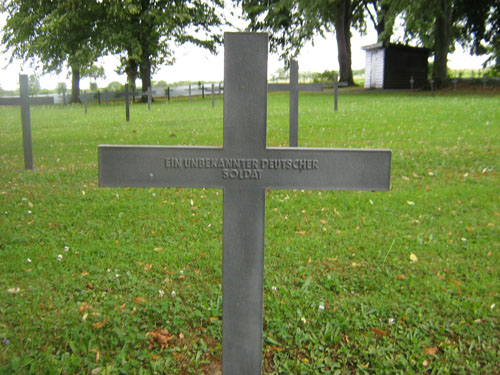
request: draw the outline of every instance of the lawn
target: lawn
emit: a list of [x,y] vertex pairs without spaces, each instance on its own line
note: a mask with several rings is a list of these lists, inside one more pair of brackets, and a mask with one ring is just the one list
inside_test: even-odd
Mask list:
[[[393,152],[390,192],[267,191],[266,208],[263,369],[265,374],[500,374],[500,96],[478,93],[349,93],[340,96],[338,112],[334,112],[332,94],[300,94],[299,145],[305,147],[391,148]],[[126,123],[123,104],[90,105],[86,116],[82,106],[32,107],[31,112],[35,171],[24,172],[19,108],[0,107],[0,174],[0,374],[218,374],[221,360],[222,190],[212,189],[103,188],[97,186],[97,144],[222,145],[223,111],[221,100],[212,110],[210,99],[154,103],[149,113],[145,104],[134,104],[131,109],[131,121]],[[268,103],[268,146],[288,145],[288,95],[271,94]],[[169,341],[165,349],[149,342],[158,327]]]

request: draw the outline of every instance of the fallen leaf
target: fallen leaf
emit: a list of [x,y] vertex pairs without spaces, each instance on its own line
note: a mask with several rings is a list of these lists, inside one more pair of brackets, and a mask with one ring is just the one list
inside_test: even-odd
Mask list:
[[181,333],[183,332],[179,333],[179,339],[184,340],[185,337],[183,333]]
[[422,366],[427,367],[429,363],[429,361],[428,360],[424,360],[422,363]]
[[85,313],[82,317],[82,321],[85,321],[87,319],[88,315],[88,313]]
[[413,253],[411,253],[410,256],[410,261],[412,262],[416,262],[418,261],[418,257]]
[[168,343],[174,338],[174,336],[170,334],[168,330],[159,327],[154,330],[150,332],[146,333],[146,337],[151,336],[149,343],[150,342],[148,349],[150,350],[154,348],[155,343],[156,343],[160,346],[160,350],[168,347]]
[[424,353],[427,355],[433,355],[437,354],[438,350],[438,349],[435,345],[434,347],[430,347],[424,348]]
[[154,248],[154,251],[158,252],[163,250],[163,247],[158,247]]
[[401,274],[397,276],[397,280],[401,281],[405,280],[405,276],[402,274]]
[[144,272],[145,270],[146,272],[150,270],[151,270],[153,265],[151,264],[145,264],[143,268],[144,268]]
[[92,326],[97,329],[99,329],[103,327],[107,324],[108,318],[107,316],[105,320],[101,322],[93,323]]
[[208,320],[210,323],[215,322],[213,321],[217,321],[219,320],[218,317],[209,317]]
[[352,262],[351,266],[353,267],[357,267],[361,266],[361,264],[354,262]]
[[304,231],[296,231],[296,234],[302,235],[302,236],[306,234],[306,232]]
[[91,306],[86,303],[87,302],[82,302],[82,304],[81,304],[79,309],[79,313],[83,313],[85,310],[90,309],[91,309]]
[[386,330],[382,330],[377,328],[372,328],[371,331],[375,333],[378,336],[383,336],[387,335],[388,332]]
[[135,297],[133,298],[133,302],[134,302],[138,304],[144,303],[148,301],[147,300],[141,297]]
[[458,286],[462,284],[462,282],[458,280],[457,280],[454,279],[450,281],[453,283],[453,284]]
[[91,349],[90,348],[89,353],[95,353],[96,359],[96,363],[98,363],[100,358],[100,354],[98,350],[96,349]]
[[20,288],[16,287],[17,288],[10,288],[6,291],[10,294],[16,294],[20,292]]
[[82,277],[84,277],[90,274],[88,272],[84,272],[79,275]]

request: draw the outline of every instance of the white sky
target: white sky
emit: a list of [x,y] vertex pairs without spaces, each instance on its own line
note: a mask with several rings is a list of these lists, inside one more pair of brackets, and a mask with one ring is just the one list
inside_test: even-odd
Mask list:
[[[213,55],[207,51],[192,45],[185,45],[174,49],[175,63],[171,66],[164,66],[155,73],[152,79],[156,81],[163,80],[169,83],[183,80],[198,81],[223,81],[223,48],[219,47],[217,55]],[[322,72],[326,70],[338,70],[337,51],[335,36],[332,32],[326,38],[316,37],[313,44],[308,42],[298,57],[299,67],[300,72]],[[12,90],[18,88],[18,77],[20,73],[28,74],[35,74],[39,73],[32,68],[29,62],[24,62],[17,60],[8,65],[10,54],[4,53],[3,48],[0,52],[0,85],[2,89]],[[365,53],[360,47],[375,43],[377,39],[375,30],[371,27],[366,35],[362,36],[355,30],[351,41],[352,55],[352,66],[353,70],[365,68]],[[449,55],[449,69],[480,69],[486,57],[471,56],[459,47],[454,53]],[[117,81],[125,83],[126,77],[115,73],[115,69],[119,64],[118,57],[109,56],[102,59],[99,63],[105,67],[106,78],[97,80],[98,87],[106,87],[111,81]],[[58,82],[66,82],[67,87],[71,87],[71,79],[66,70],[59,74],[47,74],[40,77],[41,88],[56,89]],[[277,55],[269,54],[268,74],[269,78],[278,69],[284,67]],[[83,78],[80,84],[81,89],[89,89],[90,79]],[[0,13],[0,29],[4,27],[6,15]],[[239,21],[238,26],[244,29],[244,23]],[[140,79],[136,82],[140,87]]]

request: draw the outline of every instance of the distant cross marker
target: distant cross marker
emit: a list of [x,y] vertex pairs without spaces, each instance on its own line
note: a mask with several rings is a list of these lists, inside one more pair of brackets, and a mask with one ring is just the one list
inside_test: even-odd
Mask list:
[[265,211],[265,189],[367,190],[388,190],[390,181],[391,150],[379,150],[300,148],[266,148],[267,71],[268,39],[267,34],[238,33],[225,33],[224,79],[225,86],[224,107],[224,147],[100,145],[99,150],[99,186],[144,187],[195,187],[222,188],[224,192],[223,213],[223,375],[260,375],[262,366],[263,288]]
[[413,76],[411,76],[410,81],[410,87],[412,91],[414,87],[414,83],[415,81]]
[[151,109],[152,97],[152,90],[151,86],[149,86],[147,91],[147,95],[148,111],[152,110]]
[[299,91],[323,91],[323,86],[321,83],[299,84],[298,81],[299,74],[298,73],[298,62],[294,60],[290,60],[290,84],[268,84],[268,92],[279,91],[289,91],[289,144],[290,147],[298,147],[298,97]]
[[33,152],[32,147],[31,124],[30,114],[29,91],[29,81],[28,76],[23,74],[19,76],[20,84],[20,93],[21,115],[22,122],[23,144],[25,167],[26,170],[33,170]]
[[338,111],[338,87],[340,86],[344,86],[342,87],[348,86],[347,82],[339,82],[338,77],[338,76],[335,72],[334,77],[334,111]]
[[129,87],[128,83],[126,84],[125,85],[125,97],[126,115],[126,121],[129,122],[130,120],[130,109],[129,92]]

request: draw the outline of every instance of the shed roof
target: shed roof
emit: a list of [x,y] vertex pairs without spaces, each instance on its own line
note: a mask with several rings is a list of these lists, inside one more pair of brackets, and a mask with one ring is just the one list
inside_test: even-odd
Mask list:
[[383,42],[379,42],[377,43],[365,46],[362,47],[363,50],[367,51],[380,49],[387,48],[392,48],[401,49],[412,50],[431,51],[427,48],[417,47],[407,45],[399,44],[391,44],[393,43],[386,44]]

